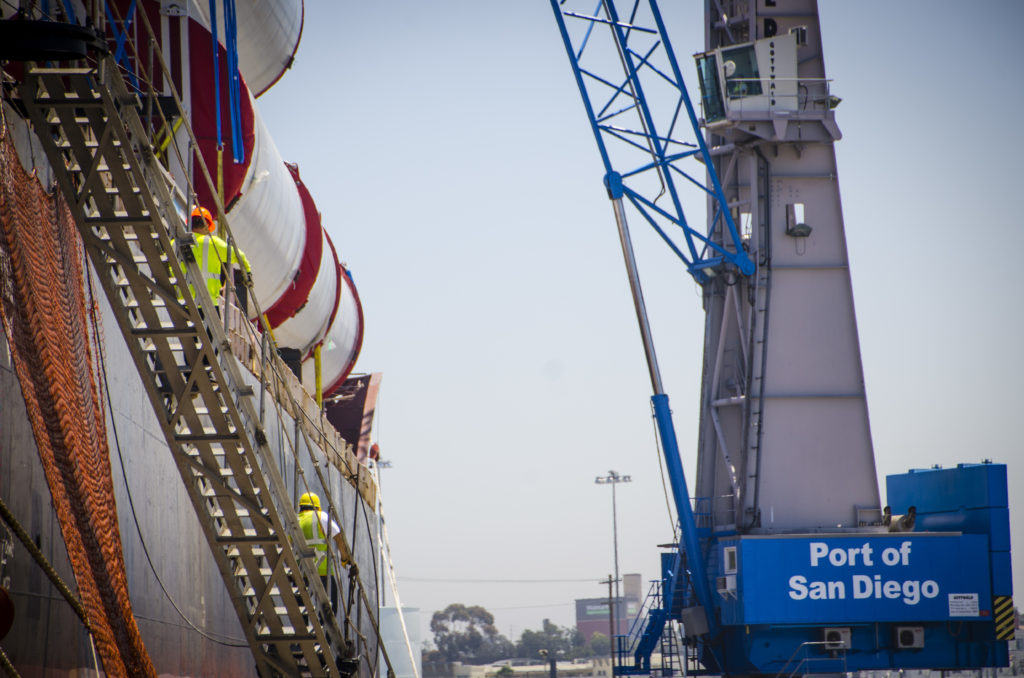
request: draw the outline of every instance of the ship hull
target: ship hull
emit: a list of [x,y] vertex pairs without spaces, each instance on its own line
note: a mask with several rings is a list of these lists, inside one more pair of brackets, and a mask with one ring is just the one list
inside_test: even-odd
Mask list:
[[[159,676],[256,676],[255,665],[230,599],[124,341],[115,329],[104,336],[106,381],[110,389],[106,415],[111,468],[132,609],[146,647]],[[22,676],[71,676],[97,667],[88,631],[24,547],[9,531],[0,531],[0,538],[12,545],[0,574],[16,608],[11,632],[0,643]],[[68,586],[75,591],[75,581],[26,412],[20,384],[12,367],[6,340],[0,335],[0,497]],[[372,505],[367,503],[337,469],[321,463],[340,517],[354,547],[355,559],[371,602],[377,601],[375,550],[378,522]],[[278,462],[288,487],[297,489],[294,459],[283,438],[293,436],[272,417],[267,418],[268,438],[278,442]],[[375,649],[374,631],[368,615],[362,615],[361,631]],[[315,477],[308,450],[301,447],[299,457],[307,477]],[[114,319],[102,299],[104,328],[117,328]],[[364,660],[360,673],[367,676],[372,667]],[[324,459],[321,451],[313,450],[314,458]],[[376,650],[362,652],[373,660]],[[345,603],[349,592],[341,591]]]

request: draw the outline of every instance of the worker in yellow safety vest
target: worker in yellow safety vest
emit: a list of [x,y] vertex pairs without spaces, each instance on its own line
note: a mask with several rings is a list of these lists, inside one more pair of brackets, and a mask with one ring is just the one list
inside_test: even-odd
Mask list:
[[225,268],[230,268],[231,264],[240,264],[248,274],[251,270],[250,265],[244,253],[238,248],[230,248],[224,240],[215,234],[216,224],[210,211],[204,207],[196,206],[191,213],[191,227],[194,234],[194,242],[192,248],[195,259],[206,281],[207,289],[214,303],[218,303],[225,276]]
[[329,565],[327,536],[329,535],[339,550],[342,567],[348,568],[352,566],[350,551],[338,525],[321,509],[320,498],[316,493],[306,492],[299,497],[299,525],[308,544],[313,546],[317,553],[317,570],[326,589],[329,585],[332,608],[336,609],[337,590],[334,578],[329,576]]

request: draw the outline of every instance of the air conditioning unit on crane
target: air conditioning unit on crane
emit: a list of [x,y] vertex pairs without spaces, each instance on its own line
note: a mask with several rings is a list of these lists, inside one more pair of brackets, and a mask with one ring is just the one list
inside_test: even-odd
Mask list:
[[924,646],[924,628],[920,626],[897,626],[894,630],[894,634],[895,644],[898,649],[922,649]]
[[736,598],[737,583],[735,574],[721,576],[716,578],[716,587],[719,594],[726,598]]

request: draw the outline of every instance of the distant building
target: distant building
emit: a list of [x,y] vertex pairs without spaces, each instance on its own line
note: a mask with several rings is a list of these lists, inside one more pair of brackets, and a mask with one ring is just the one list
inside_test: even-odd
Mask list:
[[[576,599],[576,627],[589,642],[594,633],[601,633],[608,636],[610,628],[609,598]],[[642,578],[640,574],[624,574],[621,590],[622,597],[616,603],[619,623],[615,635],[626,635],[640,609],[642,600]]]
[[[550,678],[550,666],[544,662],[536,662],[524,666],[506,660],[487,665],[467,665],[457,662],[445,664],[439,663],[429,665],[425,678]],[[596,657],[589,659],[580,659],[572,661],[557,661],[556,666],[557,678],[613,678],[610,657]]]

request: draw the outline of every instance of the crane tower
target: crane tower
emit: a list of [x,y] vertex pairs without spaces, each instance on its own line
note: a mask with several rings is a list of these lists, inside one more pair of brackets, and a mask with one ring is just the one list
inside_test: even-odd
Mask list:
[[718,276],[703,286],[706,325],[696,497],[704,498],[704,512],[716,529],[731,525],[741,532],[772,532],[820,527],[853,527],[882,520],[869,424],[833,142],[841,137],[835,118],[836,98],[826,77],[815,2],[756,3],[707,1],[706,51],[698,60],[704,118],[714,163],[746,245],[758,265],[755,276]]

